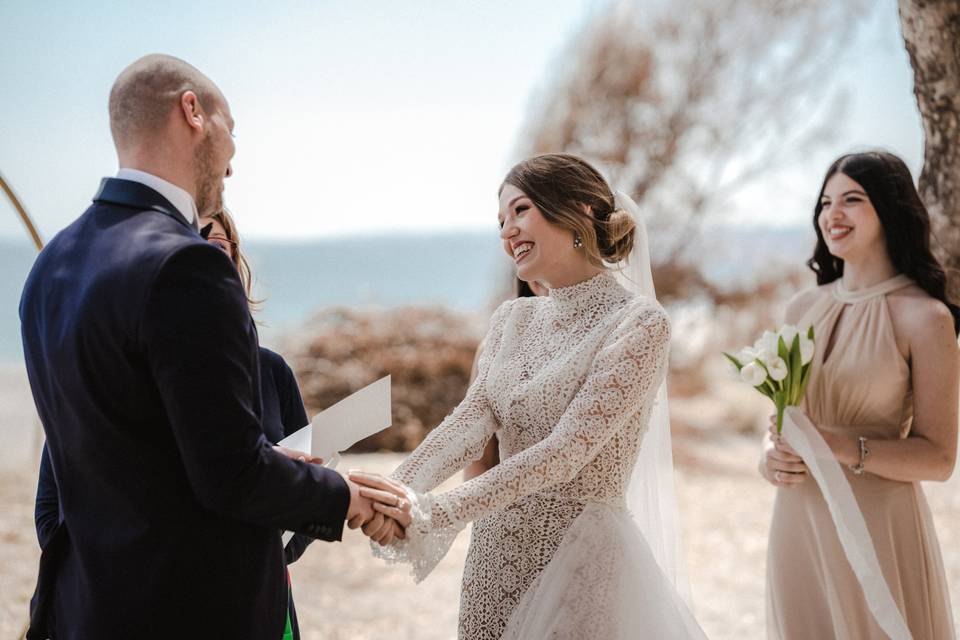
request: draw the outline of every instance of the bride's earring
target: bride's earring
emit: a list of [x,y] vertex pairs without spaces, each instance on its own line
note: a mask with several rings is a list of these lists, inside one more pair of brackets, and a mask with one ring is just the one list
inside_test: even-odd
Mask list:
[[575,249],[579,249],[583,247],[583,242],[581,237],[579,233],[576,233],[574,239],[573,245]]

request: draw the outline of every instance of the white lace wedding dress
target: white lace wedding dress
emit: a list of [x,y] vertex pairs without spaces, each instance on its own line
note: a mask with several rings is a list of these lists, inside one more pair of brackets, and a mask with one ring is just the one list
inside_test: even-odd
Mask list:
[[[415,507],[407,539],[374,550],[389,561],[411,563],[418,582],[430,573],[468,522],[475,522],[461,588],[460,638],[704,638],[690,612],[660,569],[626,509],[624,497],[657,391],[665,375],[670,330],[667,315],[655,300],[627,292],[609,272],[572,286],[552,290],[549,297],[515,299],[502,304],[492,318],[477,377],[462,402],[391,475],[407,486]],[[500,465],[446,493],[428,493],[479,456],[495,429],[500,437]]]

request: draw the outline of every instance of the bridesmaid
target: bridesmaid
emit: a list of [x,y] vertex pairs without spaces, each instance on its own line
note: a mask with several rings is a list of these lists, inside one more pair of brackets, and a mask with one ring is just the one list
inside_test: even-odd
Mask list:
[[[797,295],[788,306],[786,322],[816,329],[816,354],[803,409],[819,430],[845,472],[868,527],[885,580],[915,640],[953,640],[955,634],[945,574],[933,521],[920,482],[948,480],[956,462],[960,373],[957,338],[960,310],[945,295],[945,273],[930,251],[930,221],[903,160],[883,151],[843,155],[828,170],[813,214],[818,243],[808,265],[816,274],[819,287]],[[779,640],[859,640],[887,638],[869,610],[861,588],[847,560],[823,496],[801,460],[786,444],[771,436],[760,466],[762,475],[778,488],[768,547],[767,595],[768,638]]]

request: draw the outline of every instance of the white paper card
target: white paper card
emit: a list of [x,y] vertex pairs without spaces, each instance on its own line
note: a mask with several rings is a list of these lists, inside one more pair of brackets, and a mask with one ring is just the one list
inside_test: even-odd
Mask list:
[[349,396],[315,416],[312,421],[313,432],[311,454],[329,461],[335,454],[345,450],[357,442],[390,426],[392,421],[391,412],[391,376],[386,376]]
[[[328,466],[339,458],[338,454],[357,442],[390,426],[392,422],[391,411],[391,376],[386,376],[349,396],[315,416],[310,424],[278,442],[280,446],[299,451],[309,451],[312,455],[322,458]],[[293,532],[284,532],[282,538],[284,547],[293,536]]]
[[310,452],[312,447],[312,429],[311,425],[307,425],[278,442],[278,445],[297,451],[306,452]]

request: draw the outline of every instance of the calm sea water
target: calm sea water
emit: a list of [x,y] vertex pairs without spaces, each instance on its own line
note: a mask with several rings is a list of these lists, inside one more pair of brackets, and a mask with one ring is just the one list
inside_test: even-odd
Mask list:
[[[266,343],[271,337],[296,326],[322,307],[336,305],[389,307],[403,304],[442,305],[469,312],[488,310],[509,290],[512,276],[509,260],[502,254],[496,232],[447,233],[443,234],[370,236],[315,240],[303,243],[249,242],[246,247],[256,282],[255,296],[265,300],[258,317]],[[801,263],[811,242],[806,230],[722,228],[703,234],[701,254],[713,279],[724,282],[747,280],[772,263]],[[20,291],[37,252],[27,243],[0,239],[0,362],[15,362],[22,359],[19,330],[18,306]]]
[[[506,290],[510,281],[510,266],[506,257],[502,255],[496,234],[472,232],[455,234],[379,236],[316,240],[305,243],[251,242],[245,247],[255,278],[255,297],[265,300],[257,316],[266,337],[298,325],[320,308],[333,305],[366,306],[393,306],[405,304],[438,304],[465,311],[483,310]],[[0,361],[22,360],[19,330],[18,307],[20,292],[37,253],[27,243],[0,241],[0,354]]]

